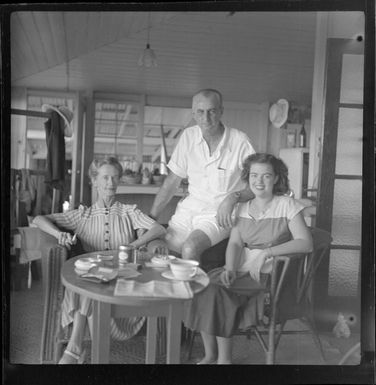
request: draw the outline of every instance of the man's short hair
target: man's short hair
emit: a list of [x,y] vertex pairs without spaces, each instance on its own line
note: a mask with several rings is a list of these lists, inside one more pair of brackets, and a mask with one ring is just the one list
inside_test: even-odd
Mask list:
[[202,89],[197,92],[196,93],[193,97],[193,100],[196,96],[201,95],[202,95],[206,97],[213,95],[213,94],[216,95],[219,101],[219,104],[222,108],[223,104],[223,99],[222,95],[218,90],[214,89],[206,88],[207,89]]

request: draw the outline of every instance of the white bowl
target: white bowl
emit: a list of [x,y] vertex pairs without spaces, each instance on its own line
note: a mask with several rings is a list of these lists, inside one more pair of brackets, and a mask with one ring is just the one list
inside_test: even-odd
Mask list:
[[160,267],[168,267],[171,261],[177,258],[171,255],[169,255],[165,257],[161,256],[155,256],[151,258],[151,262],[155,265],[159,266]]
[[95,266],[96,266],[94,262],[93,264],[93,259],[91,258],[81,258],[74,262],[74,264],[76,269],[80,270],[81,271],[87,271],[91,268]]
[[170,262],[170,268],[172,273],[177,279],[186,280],[195,276],[198,270],[199,262],[195,260],[186,260],[177,258],[171,261]]

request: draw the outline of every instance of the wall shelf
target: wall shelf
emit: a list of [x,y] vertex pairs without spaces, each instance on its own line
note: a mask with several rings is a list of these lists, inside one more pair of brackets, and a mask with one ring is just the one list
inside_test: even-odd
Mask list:
[[[159,190],[161,186],[162,185],[154,185],[130,184],[120,184],[117,189],[117,194],[151,194],[156,195]],[[175,196],[183,196],[184,194],[183,189],[179,187],[175,194]]]

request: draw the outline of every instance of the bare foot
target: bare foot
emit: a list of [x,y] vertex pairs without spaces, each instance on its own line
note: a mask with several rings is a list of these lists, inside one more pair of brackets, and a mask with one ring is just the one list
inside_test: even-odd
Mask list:
[[81,364],[84,362],[85,352],[85,351],[80,354],[77,354],[72,352],[67,349],[66,349],[63,354],[58,364]]
[[231,365],[232,363],[233,362],[229,361],[225,360],[227,361],[218,361],[217,364],[220,365]]
[[201,361],[197,362],[197,365],[205,365],[216,364],[217,362],[216,363],[216,358],[208,358],[204,357]]

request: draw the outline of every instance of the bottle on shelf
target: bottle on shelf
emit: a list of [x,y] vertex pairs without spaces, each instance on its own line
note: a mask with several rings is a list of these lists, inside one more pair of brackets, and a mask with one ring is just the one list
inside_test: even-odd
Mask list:
[[306,133],[304,125],[304,122],[303,124],[299,134],[299,147],[303,148],[306,147]]

